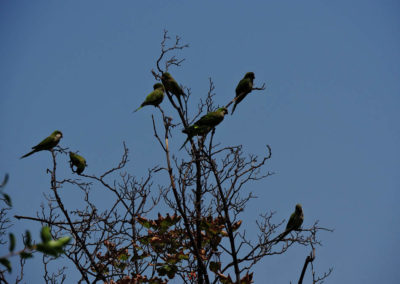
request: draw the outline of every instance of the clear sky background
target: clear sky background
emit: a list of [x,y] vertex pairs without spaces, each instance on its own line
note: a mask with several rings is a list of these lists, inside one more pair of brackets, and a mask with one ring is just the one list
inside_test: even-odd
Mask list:
[[[252,201],[243,216],[250,234],[255,232],[255,220],[258,214],[268,211],[277,211],[275,222],[288,218],[297,202],[303,205],[306,227],[318,219],[323,226],[334,228],[334,233],[321,233],[323,247],[317,249],[316,269],[322,272],[333,266],[334,272],[326,283],[395,283],[399,280],[400,194],[399,108],[400,102],[400,3],[395,1],[109,1],[0,1],[0,174],[10,173],[10,181],[6,189],[15,202],[12,214],[35,215],[44,199],[42,194],[49,191],[49,176],[44,172],[50,165],[50,153],[42,152],[23,160],[18,159],[54,130],[59,128],[65,135],[60,145],[81,152],[89,163],[88,173],[99,173],[115,164],[121,157],[123,140],[131,151],[128,171],[140,177],[150,167],[164,162],[161,152],[153,136],[150,117],[154,110],[151,106],[131,114],[151,90],[154,80],[150,72],[158,56],[163,29],[168,29],[171,35],[179,34],[191,46],[180,54],[187,59],[181,68],[170,70],[180,83],[192,88],[194,112],[199,99],[205,97],[208,87],[208,77],[212,77],[216,86],[216,104],[224,105],[233,98],[236,85],[246,72],[254,71],[256,85],[267,84],[267,90],[250,94],[238,107],[233,117],[229,115],[217,129],[215,140],[230,145],[243,144],[245,153],[264,154],[266,143],[272,147],[272,157],[267,168],[277,174],[262,181],[247,185],[259,198]],[[296,246],[284,255],[266,258],[255,267],[255,283],[282,283],[297,282],[308,249]],[[39,255],[26,266],[26,283],[40,283],[42,275]],[[12,228],[16,233],[30,227],[36,238],[41,227],[37,224],[20,221]],[[185,138],[177,128],[171,141],[173,149],[177,150]],[[72,204],[78,197],[75,189],[63,193],[63,197]],[[70,170],[61,165],[60,174],[70,177]],[[71,284],[79,277],[69,270]],[[0,253],[4,254],[8,248],[0,247]],[[99,193],[99,203],[105,201]]]

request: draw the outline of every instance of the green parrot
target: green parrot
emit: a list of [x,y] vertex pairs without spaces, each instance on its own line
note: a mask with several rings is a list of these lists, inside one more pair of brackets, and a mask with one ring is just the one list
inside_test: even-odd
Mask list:
[[160,83],[156,83],[153,87],[154,90],[151,93],[147,95],[144,101],[140,106],[139,108],[134,111],[135,112],[147,105],[152,105],[156,107],[163,101],[164,95],[164,90],[165,92],[164,86]]
[[76,166],[76,173],[78,173],[80,175],[84,170],[87,165],[86,160],[81,156],[75,153],[71,152],[69,152],[71,168],[74,166]]
[[164,86],[166,90],[167,91],[175,95],[179,98],[181,95],[186,96],[182,89],[179,85],[171,75],[170,73],[166,72],[164,74],[163,72],[161,79]]
[[253,81],[255,78],[255,76],[253,72],[247,72],[244,77],[238,84],[235,91],[236,95],[232,113],[232,115],[237,105],[238,104],[252,91],[253,85]]
[[220,123],[223,121],[224,117],[228,112],[228,110],[224,107],[222,107],[213,112],[208,113],[202,117],[192,125],[183,130],[182,131],[182,132],[187,134],[188,136],[186,140],[180,149],[182,149],[189,140],[194,136],[204,136]]
[[22,156],[21,159],[29,156],[36,152],[44,150],[50,150],[58,144],[60,140],[63,136],[62,132],[58,130],[55,130],[53,133],[38,144],[35,146],[31,148],[34,149],[30,152]]
[[299,230],[303,222],[304,218],[303,212],[301,204],[297,204],[295,208],[295,212],[292,213],[286,227],[285,231],[281,234],[280,234],[276,243],[280,241],[287,235],[292,231],[295,230],[295,231]]

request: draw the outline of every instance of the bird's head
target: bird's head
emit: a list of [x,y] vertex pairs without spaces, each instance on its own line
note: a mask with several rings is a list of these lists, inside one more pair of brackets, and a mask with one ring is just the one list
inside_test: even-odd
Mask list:
[[302,208],[301,204],[296,204],[295,210],[297,210],[295,211],[299,213],[302,212]]
[[157,83],[153,85],[153,89],[155,90],[160,88],[161,89],[164,91],[164,87],[163,84],[159,83]]
[[247,72],[244,77],[244,78],[248,78],[254,80],[255,78],[255,74],[252,72]]
[[59,139],[63,137],[63,135],[61,131],[57,130],[56,130],[52,133],[52,137],[53,136],[57,139]]
[[223,107],[220,108],[216,111],[221,112],[225,115],[226,114],[228,114],[228,112],[227,108]]

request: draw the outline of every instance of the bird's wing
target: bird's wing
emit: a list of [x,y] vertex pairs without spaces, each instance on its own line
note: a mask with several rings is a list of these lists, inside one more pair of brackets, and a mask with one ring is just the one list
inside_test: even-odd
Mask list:
[[146,96],[145,103],[150,103],[154,101],[155,99],[156,101],[157,93],[155,90],[153,91],[149,94]]
[[175,80],[172,82],[173,88],[175,93],[179,95],[184,95],[184,93],[182,89],[176,81]]
[[286,231],[291,230],[293,230],[293,228],[295,225],[295,217],[296,219],[295,213],[292,213],[289,220],[287,225],[286,227]]
[[214,126],[218,124],[221,120],[221,117],[215,112],[210,112],[201,118],[195,123],[195,127],[206,126]]
[[249,91],[249,87],[251,90],[250,83],[250,79],[246,78],[245,78],[241,80],[237,86],[236,90],[236,95],[239,95],[243,93],[248,93]]
[[51,136],[50,136],[46,138],[38,144],[35,146],[31,148],[33,149],[45,149],[54,142],[54,138]]

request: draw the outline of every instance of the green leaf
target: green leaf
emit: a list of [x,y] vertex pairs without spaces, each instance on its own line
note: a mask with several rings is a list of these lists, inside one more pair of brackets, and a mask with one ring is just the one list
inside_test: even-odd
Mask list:
[[122,271],[127,267],[127,264],[123,262],[120,262],[115,265],[113,266],[116,268],[117,268]]
[[7,184],[9,177],[9,175],[7,174],[5,174],[5,177],[1,185],[0,184],[0,188],[2,188]]
[[171,220],[165,219],[160,223],[161,230],[165,232],[173,223],[172,224]]
[[167,275],[169,279],[173,279],[175,276],[175,275],[178,270],[178,269],[176,265],[172,265],[167,273]]
[[139,223],[143,226],[148,229],[151,228],[151,223],[150,222],[146,220],[146,222],[144,219],[143,221],[139,221]]
[[7,268],[8,272],[11,272],[12,270],[11,264],[9,260],[5,258],[0,258],[0,263]]
[[65,246],[70,242],[71,238],[70,236],[66,236],[62,237],[56,240],[54,246],[57,247],[63,248]]
[[158,269],[157,267],[157,271],[159,275],[160,276],[165,276],[167,272],[167,269],[164,267],[159,267]]
[[123,261],[127,261],[129,257],[127,254],[123,253],[119,255],[118,258],[119,260]]
[[63,253],[63,246],[58,242],[54,240],[52,240],[50,241],[46,244],[51,250],[57,251],[55,252],[59,253]]
[[48,226],[44,226],[43,228],[42,226],[41,234],[41,238],[43,243],[46,243],[52,240],[52,237],[50,232],[50,228]]
[[50,256],[58,257],[61,252],[58,250],[48,245],[48,243],[40,243],[36,245],[36,250],[43,253],[47,255],[52,255]]
[[178,258],[181,260],[188,260],[189,259],[189,255],[183,254],[185,253],[180,253],[179,255],[178,253]]
[[144,259],[150,255],[151,254],[145,253],[142,254],[142,255],[132,256],[130,260],[132,262],[138,260]]
[[221,267],[221,263],[219,262],[215,262],[211,261],[209,265],[210,270],[215,273],[218,273],[218,269],[219,271]]
[[160,276],[164,276],[167,275],[169,279],[173,279],[174,278],[176,273],[178,269],[179,268],[175,265],[169,265],[165,264],[167,265],[162,265],[161,267],[157,268],[157,271]]
[[57,240],[51,240],[44,243],[40,243],[36,245],[36,249],[42,253],[57,257],[61,254],[64,253],[63,247],[68,244],[71,239],[71,237],[67,236],[61,238]]
[[16,243],[15,235],[12,233],[10,233],[9,236],[10,245],[9,247],[9,251],[12,252],[14,251]]
[[12,207],[12,201],[9,195],[4,193],[2,193],[3,196],[5,200],[6,205],[10,207]]
[[177,263],[178,261],[178,259],[172,258],[167,258],[166,261],[166,263],[173,265]]
[[34,257],[33,256],[33,254],[31,253],[26,252],[22,251],[20,254],[20,256],[22,259],[26,259]]
[[26,247],[31,248],[32,246],[32,240],[30,231],[26,230],[25,234],[24,243]]
[[150,237],[146,236],[145,236],[141,238],[140,237],[139,242],[144,245],[148,245],[150,242]]

